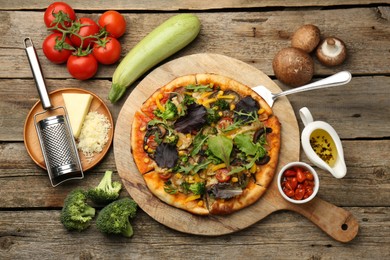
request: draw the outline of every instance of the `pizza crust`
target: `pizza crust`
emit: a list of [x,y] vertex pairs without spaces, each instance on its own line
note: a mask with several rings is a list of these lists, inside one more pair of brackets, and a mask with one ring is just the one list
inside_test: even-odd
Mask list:
[[242,194],[233,198],[229,199],[216,199],[208,198],[208,205],[210,214],[219,215],[227,215],[249,206],[256,202],[265,192],[266,188],[255,184],[254,181],[251,181],[245,190],[244,189]]
[[143,175],[146,184],[150,191],[158,198],[164,202],[175,207],[185,210],[194,214],[201,215],[208,215],[209,211],[206,207],[206,203],[203,203],[203,205],[198,205],[201,204],[198,200],[188,200],[188,196],[182,193],[171,194],[167,193],[164,189],[165,181],[161,179],[158,172],[153,171]]
[[142,113],[138,111],[136,111],[134,116],[131,133],[131,152],[133,156],[135,163],[140,173],[144,174],[151,171],[156,167],[156,163],[150,159],[148,155],[144,150],[144,137],[146,130],[147,124],[151,119]]

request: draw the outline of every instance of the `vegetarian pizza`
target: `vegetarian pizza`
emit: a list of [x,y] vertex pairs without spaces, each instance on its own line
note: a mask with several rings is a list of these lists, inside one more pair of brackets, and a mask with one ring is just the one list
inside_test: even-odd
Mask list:
[[254,203],[264,194],[273,178],[278,163],[281,127],[278,119],[264,100],[247,86],[224,76],[212,74],[195,74],[177,78],[159,89],[149,97],[135,113],[131,134],[131,149],[135,163],[150,191],[161,200],[168,204],[195,214],[204,215],[213,214],[217,215],[230,214]]

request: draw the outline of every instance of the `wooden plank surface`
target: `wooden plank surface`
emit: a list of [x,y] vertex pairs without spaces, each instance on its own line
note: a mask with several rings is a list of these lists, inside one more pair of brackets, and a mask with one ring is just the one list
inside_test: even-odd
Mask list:
[[[378,138],[389,137],[390,125],[383,122],[390,122],[390,80],[389,76],[354,76],[351,82],[346,85],[333,88],[316,90],[287,96],[293,106],[296,116],[301,107],[305,106],[309,108],[315,119],[325,121],[332,125],[342,139],[365,138]],[[0,121],[0,139],[6,141],[23,141],[23,126],[28,113],[39,97],[33,79],[0,79],[3,100],[0,104],[0,110],[2,117]],[[109,89],[111,85],[110,80],[94,80],[83,82],[71,79],[64,80],[58,79],[46,81],[50,92],[63,87],[79,87],[93,92],[103,99],[111,112],[115,122],[122,105],[133,88],[129,89],[123,99],[116,104],[111,104],[107,99]],[[279,84],[284,91],[290,88]],[[300,117],[297,122],[302,126]],[[278,81],[273,81],[278,84]]]
[[[59,186],[53,189],[45,172],[30,159],[23,144],[23,124],[28,112],[38,97],[23,47],[23,37],[31,36],[38,47],[38,52],[50,91],[67,87],[77,87],[94,92],[105,100],[116,122],[120,110],[131,89],[119,103],[112,105],[106,99],[116,65],[100,67],[95,79],[81,82],[70,78],[64,65],[53,65],[46,60],[40,46],[47,33],[42,18],[44,9],[53,1],[14,1],[0,0],[0,34],[0,93],[2,99],[0,103],[0,259],[157,259],[209,258],[216,259],[272,259],[390,259],[390,227],[389,212],[390,172],[390,113],[389,109],[390,89],[390,2],[364,0],[286,1],[218,0],[210,3],[206,1],[125,1],[119,0],[90,2],[71,0],[67,2],[74,6],[79,17],[86,16],[96,19],[104,11],[110,9],[121,10],[129,24],[127,32],[120,40],[123,45],[122,57],[146,34],[168,17],[181,12],[192,12],[199,16],[202,24],[201,33],[195,41],[166,61],[191,54],[207,52],[221,54],[244,61],[267,74],[284,90],[290,89],[274,79],[271,62],[277,51],[287,46],[295,29],[306,23],[314,23],[320,28],[324,36],[333,35],[341,37],[348,45],[349,57],[344,65],[334,68],[326,68],[315,61],[315,80],[342,70],[352,71],[353,79],[347,86],[297,94],[288,97],[297,116],[300,107],[307,106],[317,120],[324,120],[331,124],[342,138],[348,172],[344,179],[336,179],[319,169],[321,181],[319,197],[351,212],[359,222],[359,232],[355,239],[346,244],[334,240],[301,215],[291,212],[277,212],[248,228],[233,234],[214,237],[195,236],[174,231],[157,222],[140,209],[133,223],[135,234],[131,239],[103,235],[96,230],[95,223],[84,233],[67,232],[58,220],[63,201],[68,192],[76,187],[87,188],[97,184],[105,170],[114,169],[114,179],[119,181],[112,147],[100,164],[87,172],[84,180]],[[301,150],[301,160],[307,162],[307,158]],[[124,189],[120,196],[125,198],[128,194]],[[298,119],[300,130],[303,123]]]
[[[345,63],[336,69],[341,70],[350,70],[353,75],[384,74],[390,74],[390,54],[388,46],[390,31],[388,24],[390,17],[390,6],[380,7],[319,10],[307,10],[303,16],[301,11],[296,10],[282,11],[250,12],[218,12],[211,15],[207,13],[201,13],[197,14],[202,24],[200,35],[194,42],[175,55],[171,59],[186,55],[197,53],[218,53],[244,61],[254,66],[268,75],[273,77],[272,59],[279,50],[290,45],[290,38],[294,31],[301,25],[308,23],[316,24],[320,29],[323,36],[337,35],[344,40],[347,45],[349,57]],[[42,12],[21,12],[6,11],[0,13],[0,19],[8,23],[0,23],[0,32],[3,36],[0,40],[0,56],[1,78],[31,78],[31,73],[23,47],[23,39],[28,36],[32,38],[36,46],[45,77],[50,78],[68,78],[69,75],[64,65],[53,65],[43,57],[41,46],[44,39],[48,34],[42,19]],[[132,13],[124,15],[130,27],[120,41],[123,45],[122,57],[140,40],[149,32],[159,24],[174,14],[168,13]],[[96,77],[101,78],[111,78],[116,65],[101,66]],[[335,70],[321,66],[315,58],[315,75],[328,75]],[[99,13],[79,13],[80,17],[84,15],[93,19],[97,19]],[[26,20],[29,26],[25,26],[20,20]],[[243,44],[248,47],[240,48]]]
[[311,223],[297,214],[289,212],[279,212],[246,229],[231,235],[209,237],[189,235],[172,230],[154,221],[145,213],[139,212],[133,222],[134,237],[130,239],[121,237],[107,236],[97,233],[95,223],[87,230],[82,233],[66,231],[58,221],[60,212],[56,210],[48,210],[4,211],[0,212],[0,259],[52,259],[56,257],[63,259],[179,259],[191,257],[191,259],[316,259],[388,259],[390,255],[389,247],[390,237],[388,230],[388,216],[390,212],[389,207],[367,207],[361,208],[349,207],[345,208],[354,214],[358,219],[361,226],[360,231],[356,239],[346,244],[332,240]]
[[[122,10],[144,10],[169,11],[192,10],[204,10],[223,9],[244,8],[275,7],[273,8],[296,7],[307,7],[351,5],[365,5],[383,3],[383,4],[390,3],[388,0],[377,1],[369,0],[330,0],[322,1],[318,0],[310,1],[281,0],[277,1],[271,0],[264,0],[260,1],[254,0],[237,0],[233,1],[225,0],[206,1],[190,0],[164,0],[156,1],[152,0],[140,1],[130,1],[112,0],[108,2],[103,0],[96,0],[92,6],[89,2],[73,0],[68,0],[67,3],[77,10],[105,10],[109,9]],[[44,10],[52,1],[27,1],[15,0],[17,1],[0,0],[0,9],[7,10],[17,10],[40,9]]]

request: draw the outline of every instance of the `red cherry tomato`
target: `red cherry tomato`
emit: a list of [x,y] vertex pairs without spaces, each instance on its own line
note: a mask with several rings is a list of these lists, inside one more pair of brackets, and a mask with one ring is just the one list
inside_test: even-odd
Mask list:
[[157,149],[158,145],[158,143],[156,141],[156,134],[152,134],[150,135],[149,135],[144,144],[147,146],[148,151],[151,150],[151,151],[155,151]]
[[126,28],[126,22],[124,18],[120,13],[116,11],[110,10],[111,11],[107,11],[101,15],[98,21],[99,25],[103,28],[108,32],[111,37],[117,38],[121,37],[125,32]]
[[227,174],[229,173],[228,169],[224,168],[222,169],[220,169],[216,171],[216,175],[215,175],[218,181],[218,182],[222,183],[224,182],[228,182],[231,178],[231,176]]
[[68,72],[75,78],[80,80],[84,80],[88,79],[92,77],[96,74],[98,67],[98,63],[94,56],[91,54],[89,54],[85,56],[78,56],[72,55],[68,58],[67,65]]
[[308,172],[306,172],[306,179],[312,181],[314,180],[314,177],[312,173]]
[[283,189],[283,191],[287,196],[291,198],[292,197],[293,197],[295,193],[294,190],[289,189],[285,188],[287,189]]
[[231,125],[232,123],[233,125],[233,119],[229,117],[224,117],[220,119],[217,124],[217,128],[220,129],[224,129]]
[[58,27],[62,29],[64,29],[65,28],[62,26],[62,22],[65,27],[69,27],[71,24],[71,22],[75,20],[76,16],[75,12],[72,7],[67,4],[63,2],[54,2],[48,6],[44,14],[44,21],[47,28],[49,28],[53,27],[58,23]]
[[90,44],[92,48],[92,46],[96,38],[87,38],[89,37],[98,35],[99,31],[99,27],[96,22],[89,18],[84,17],[79,19],[73,24],[79,29],[76,31],[79,36],[83,37],[83,42],[81,38],[74,34],[70,35],[70,39],[75,47],[81,47],[84,49],[88,47]]
[[297,188],[295,191],[294,198],[297,200],[302,200],[304,196],[305,192],[305,191],[306,190]]
[[293,191],[294,190],[295,190],[298,184],[297,178],[293,177],[290,181],[290,185]]
[[286,177],[293,177],[294,176],[295,178],[296,174],[296,171],[289,169],[285,171],[284,174]]
[[306,176],[303,169],[299,167],[296,168],[297,175],[297,179],[299,183],[305,182],[304,181],[306,178]]
[[101,39],[96,43],[94,45],[92,53],[98,61],[99,62],[106,65],[112,64],[118,61],[120,57],[121,51],[121,45],[118,40],[112,37],[105,37],[107,38]]
[[159,173],[159,177],[164,180],[167,180],[171,178],[172,176],[172,174],[170,173]]
[[71,41],[66,37],[63,41],[62,38],[62,34],[60,33],[53,33],[48,36],[47,36],[43,42],[42,46],[43,52],[47,58],[47,59],[56,64],[60,64],[66,62],[71,54],[73,52],[69,49],[73,49]]

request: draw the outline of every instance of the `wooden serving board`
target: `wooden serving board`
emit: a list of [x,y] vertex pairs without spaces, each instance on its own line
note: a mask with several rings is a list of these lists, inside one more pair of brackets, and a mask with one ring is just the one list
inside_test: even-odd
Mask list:
[[[200,235],[214,236],[226,234],[241,230],[248,227],[264,218],[273,212],[280,210],[291,210],[301,214],[309,219],[337,241],[348,242],[356,236],[358,229],[358,224],[355,218],[348,212],[318,198],[304,205],[298,205],[292,204],[283,199],[277,188],[276,177],[263,197],[254,204],[233,214],[225,216],[198,216],[168,205],[161,201],[149,191],[133,160],[130,148],[130,134],[134,113],[153,92],[177,77],[190,74],[201,73],[213,73],[223,75],[234,79],[250,87],[264,85],[273,92],[280,92],[281,90],[267,75],[253,67],[241,61],[218,54],[195,54],[171,61],[157,68],[145,77],[134,89],[122,107],[116,124],[114,138],[114,151],[117,169],[126,189],[132,197],[144,211],[157,221],[171,228],[182,232]],[[286,97],[281,97],[275,103],[273,107],[274,112],[278,117],[282,125],[282,144],[277,172],[287,163],[293,161],[299,161],[300,141],[299,127],[291,105]]]

